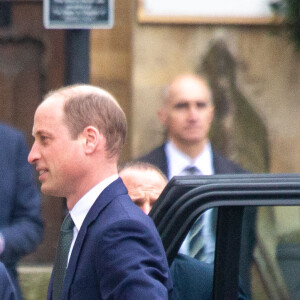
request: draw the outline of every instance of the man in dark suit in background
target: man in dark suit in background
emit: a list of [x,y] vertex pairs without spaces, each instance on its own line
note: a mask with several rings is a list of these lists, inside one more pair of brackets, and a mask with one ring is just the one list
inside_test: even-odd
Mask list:
[[32,168],[27,160],[28,153],[28,149],[24,135],[20,132],[4,124],[0,124],[0,199],[0,259],[5,265],[15,286],[19,299],[21,299],[21,290],[18,283],[17,264],[21,258],[35,250],[38,245],[42,240],[43,230],[43,225],[41,215],[41,199],[34,178]]
[[42,190],[46,194],[66,198],[69,213],[63,223],[55,261],[48,291],[48,299],[116,299],[120,300],[144,299],[142,300],[167,299],[172,287],[166,256],[158,233],[152,220],[133,204],[122,181],[117,174],[117,162],[125,139],[127,127],[125,115],[116,100],[107,92],[99,88],[88,85],[77,85],[63,88],[46,95],[45,99],[37,109],[34,118],[33,133],[35,140],[28,157],[29,162],[36,165]]
[[[203,77],[192,74],[184,74],[177,77],[168,85],[163,94],[163,103],[161,108],[158,113],[159,119],[165,128],[167,135],[167,141],[163,144],[144,156],[137,159],[138,161],[142,161],[150,163],[160,168],[169,180],[176,175],[205,175],[239,173],[245,173],[246,171],[228,159],[214,151],[209,139],[209,133],[214,115],[214,106],[212,92],[207,81]],[[248,216],[246,211],[243,227],[243,238],[241,254],[243,260],[241,266],[241,276],[246,285],[247,293],[250,288],[250,268],[252,260],[252,256],[255,240],[255,211],[251,210]],[[214,228],[215,218],[213,211],[209,210],[204,214],[202,222],[203,222],[204,254],[202,260],[211,263],[214,261],[215,238]],[[185,254],[190,254],[187,238],[179,251]]]
[[160,168],[167,177],[169,179],[176,175],[188,175],[184,168],[194,166],[199,169],[199,173],[206,175],[233,173],[246,173],[243,169],[236,164],[214,151],[211,145],[208,137],[211,125],[214,115],[214,104],[211,90],[206,80],[198,75],[188,74],[176,77],[165,90],[163,96],[163,104],[158,113],[159,119],[165,128],[167,133],[167,141],[163,144],[137,160],[148,162]]

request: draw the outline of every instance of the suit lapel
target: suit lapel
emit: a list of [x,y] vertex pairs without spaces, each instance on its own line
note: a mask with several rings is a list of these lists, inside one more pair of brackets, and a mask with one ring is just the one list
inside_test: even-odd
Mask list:
[[75,242],[72,252],[67,270],[66,275],[64,282],[63,291],[64,296],[63,299],[67,299],[68,293],[75,274],[79,256],[88,228],[94,221],[105,207],[117,196],[122,194],[126,194],[127,191],[121,179],[119,178],[112,183],[106,188],[103,191],[97,199],[89,211],[81,227]]
[[228,170],[224,166],[223,158],[217,154],[213,151],[212,153],[213,157],[213,161],[214,173],[216,174],[220,174],[227,173]]
[[169,178],[169,176],[168,159],[166,154],[165,149],[166,144],[164,144],[160,147],[159,151],[160,149],[160,158],[159,162],[160,166],[159,166],[160,168],[167,178]]

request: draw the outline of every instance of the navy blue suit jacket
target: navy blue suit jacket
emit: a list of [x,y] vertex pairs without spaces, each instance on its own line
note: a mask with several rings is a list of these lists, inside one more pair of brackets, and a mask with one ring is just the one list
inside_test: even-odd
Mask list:
[[41,206],[40,195],[36,186],[33,174],[33,170],[27,160],[28,153],[28,149],[24,135],[18,131],[6,125],[0,124],[0,197],[0,234],[3,235],[5,242],[4,252],[0,255],[0,259],[5,265],[18,291],[16,265],[19,259],[33,251],[42,240],[43,226],[41,216]]
[[[144,156],[141,157],[136,160],[141,161],[143,161],[154,165],[158,167],[167,177],[168,178],[169,176],[168,159],[165,152],[165,144],[163,144]],[[224,174],[241,173],[245,173],[246,171],[236,164],[231,161],[227,159],[223,156],[214,151],[213,152],[213,165],[215,173],[216,174]]]
[[[172,283],[164,250],[161,240],[154,224],[150,217],[146,216],[130,199],[126,188],[120,178],[107,187],[98,198],[88,213],[81,227],[72,251],[63,286],[63,299],[81,300],[92,299],[110,299],[123,300],[141,299],[145,300],[162,299],[168,299],[168,294],[172,288]],[[50,300],[52,295],[52,279],[48,291],[48,299]]]
[[5,267],[1,262],[0,265],[0,299],[3,300],[14,300],[18,299],[16,294],[15,289],[13,285],[10,277]]

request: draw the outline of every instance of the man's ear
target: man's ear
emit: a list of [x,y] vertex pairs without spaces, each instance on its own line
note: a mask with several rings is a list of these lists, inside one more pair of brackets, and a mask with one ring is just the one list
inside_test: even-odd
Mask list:
[[215,115],[215,106],[213,105],[211,105],[210,116],[210,123],[212,123],[214,119]]
[[89,154],[94,152],[96,149],[103,148],[104,146],[104,138],[103,136],[96,127],[92,126],[87,126],[84,130],[82,134],[84,139],[84,145],[85,153]]

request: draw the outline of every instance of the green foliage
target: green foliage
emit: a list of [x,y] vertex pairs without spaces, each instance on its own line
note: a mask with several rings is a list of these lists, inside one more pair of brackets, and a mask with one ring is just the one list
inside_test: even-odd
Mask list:
[[291,38],[295,43],[298,50],[300,50],[300,0],[274,0],[270,5],[275,14],[283,17],[289,32]]

